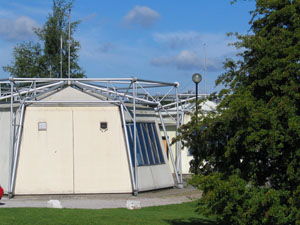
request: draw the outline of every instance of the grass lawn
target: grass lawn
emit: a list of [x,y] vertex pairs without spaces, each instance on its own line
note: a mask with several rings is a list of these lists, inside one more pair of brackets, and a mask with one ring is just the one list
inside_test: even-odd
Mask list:
[[67,225],[76,224],[80,225],[91,224],[103,224],[107,225],[112,224],[122,225],[133,224],[154,225],[158,224],[181,225],[190,225],[194,224],[201,225],[211,225],[215,224],[212,220],[200,215],[195,212],[196,202],[190,202],[181,204],[143,208],[139,210],[117,209],[104,209],[98,210],[76,209],[59,209],[37,208],[0,208],[0,225],[34,225],[38,224],[45,225],[49,224],[58,225]]

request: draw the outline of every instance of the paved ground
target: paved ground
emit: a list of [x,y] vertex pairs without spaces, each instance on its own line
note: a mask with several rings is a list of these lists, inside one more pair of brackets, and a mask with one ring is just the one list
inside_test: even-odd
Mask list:
[[47,207],[47,202],[50,200],[59,200],[63,208],[81,208],[90,209],[113,208],[125,208],[128,200],[140,201],[141,207],[174,204],[195,200],[201,197],[201,192],[191,187],[180,189],[174,188],[161,190],[141,193],[136,197],[129,194],[108,194],[86,195],[58,195],[36,196],[17,196],[13,199],[9,199],[4,196],[0,202],[0,208],[27,207]]

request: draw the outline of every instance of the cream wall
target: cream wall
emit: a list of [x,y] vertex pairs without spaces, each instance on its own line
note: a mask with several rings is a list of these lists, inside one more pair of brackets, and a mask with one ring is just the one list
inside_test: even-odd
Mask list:
[[[78,193],[102,193],[125,192],[132,192],[131,182],[125,146],[124,136],[121,123],[119,108],[115,107],[27,107],[25,116],[24,125],[16,183],[15,194],[55,194]],[[47,131],[38,131],[38,122],[47,122]],[[108,127],[107,131],[100,131],[100,122],[108,122]]]
[[5,192],[6,193],[7,193],[8,187],[8,182],[9,176],[8,178],[9,170],[9,157],[10,137],[10,112],[8,111],[0,111],[0,184],[3,188]]
[[[81,108],[73,110],[74,126],[74,162],[75,166],[74,171],[75,182],[74,187],[75,193],[111,193],[132,192],[132,188],[126,149],[124,135],[121,123],[120,113],[118,107],[107,107],[95,108]],[[104,131],[100,131],[100,127],[99,122],[108,122],[108,129]]]
[[[68,108],[60,108],[54,107],[50,108],[28,107],[26,109],[25,116],[22,139],[20,150],[19,161],[17,170],[15,194],[44,194],[73,193],[73,158],[72,109]],[[38,122],[47,122],[47,131],[38,131]]]
[[[181,150],[182,170],[182,173],[185,174],[190,174],[190,170],[189,172],[190,166],[190,162],[193,158],[193,156],[190,156],[186,147],[185,146],[183,150]],[[167,133],[169,137],[170,143],[172,140],[172,139],[176,137],[176,125],[174,124],[166,124],[166,127]],[[173,154],[175,160],[176,157],[176,144],[172,144],[171,147]],[[190,121],[190,117],[189,115],[185,115],[184,118],[184,123],[188,123]],[[174,170],[173,166],[170,155],[169,157],[169,164],[172,171],[174,174]],[[161,135],[164,136],[164,132],[162,131],[161,130]]]

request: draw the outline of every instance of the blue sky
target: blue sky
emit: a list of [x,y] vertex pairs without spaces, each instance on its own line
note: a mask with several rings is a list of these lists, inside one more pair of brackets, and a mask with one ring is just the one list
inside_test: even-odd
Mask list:
[[[230,0],[143,0],[119,0],[101,1],[91,0],[87,1],[75,0],[70,20],[82,20],[74,37],[81,42],[80,59],[79,64],[85,70],[88,77],[130,77],[135,76],[139,78],[172,82],[179,81],[181,92],[195,89],[191,80],[192,74],[196,72],[204,73],[204,45],[206,49],[207,61],[207,94],[220,89],[215,87],[215,79],[223,72],[222,63],[227,57],[234,57],[237,52],[234,47],[228,46],[235,38],[225,36],[229,32],[238,32],[244,34],[248,32],[250,27],[248,22],[252,16],[248,13],[255,8],[255,1],[247,0],[241,0],[231,6]],[[13,47],[18,43],[25,41],[36,40],[31,28],[42,26],[51,10],[52,0],[44,0],[8,1],[0,0],[0,79],[10,76],[2,71],[2,66],[9,64],[12,60]],[[204,93],[204,80],[200,85],[200,92]]]

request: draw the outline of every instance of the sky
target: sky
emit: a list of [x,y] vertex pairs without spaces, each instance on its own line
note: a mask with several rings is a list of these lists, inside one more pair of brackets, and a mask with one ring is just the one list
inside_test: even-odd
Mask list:
[[[87,1],[75,0],[71,15],[71,21],[82,20],[74,36],[81,44],[79,64],[89,78],[98,77],[116,78],[135,77],[142,79],[180,83],[179,91],[184,92],[195,89],[195,85],[192,81],[192,75],[197,72],[203,75],[203,79],[199,86],[200,93],[209,93],[217,91],[222,87],[215,87],[215,79],[224,72],[223,63],[226,58],[234,58],[238,51],[228,44],[235,42],[235,37],[229,37],[225,34],[232,32],[238,32],[246,35],[250,30],[249,22],[251,18],[250,12],[255,6],[255,0],[241,0],[232,5],[229,0],[117,0],[103,1],[91,0]],[[0,0],[0,78],[6,78],[10,75],[4,72],[2,67],[11,63],[13,59],[13,48],[20,42],[37,41],[32,28],[43,26],[52,7],[52,0],[10,0]],[[204,74],[205,54],[206,56],[206,80]]]

